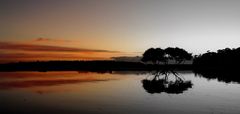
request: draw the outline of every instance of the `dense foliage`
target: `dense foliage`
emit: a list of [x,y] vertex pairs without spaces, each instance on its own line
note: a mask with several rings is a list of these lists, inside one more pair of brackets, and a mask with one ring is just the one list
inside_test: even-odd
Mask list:
[[194,59],[193,64],[196,66],[208,66],[212,67],[210,66],[219,67],[234,67],[234,66],[239,64],[240,62],[240,48],[233,49],[227,48],[219,50],[216,52],[212,52],[208,51],[208,52],[201,55],[196,56]]
[[151,48],[145,51],[143,55],[142,61],[145,62],[151,61],[152,63],[157,64],[161,62],[165,63],[166,65],[169,60],[174,60],[179,64],[185,61],[186,60],[191,60],[192,58],[192,54],[187,52],[187,51],[181,48],[176,47],[176,48],[169,47],[165,49],[157,48]]

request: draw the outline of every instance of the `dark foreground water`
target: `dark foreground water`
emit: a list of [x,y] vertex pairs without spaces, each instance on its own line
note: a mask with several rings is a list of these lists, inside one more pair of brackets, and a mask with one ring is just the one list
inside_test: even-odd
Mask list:
[[[186,86],[179,88],[174,87],[173,89],[169,89],[174,80],[176,83],[176,78],[172,73],[168,77],[171,84],[164,83],[165,90],[159,81],[152,81],[154,77],[153,75],[139,72],[124,72],[104,73],[65,72],[4,72],[0,73],[0,114],[9,113],[63,113],[70,114],[74,113],[83,114],[130,114],[147,114],[151,113],[156,114],[177,114],[181,113],[186,114],[240,114],[240,84],[232,82],[230,83],[220,82],[216,79],[207,79],[196,75],[190,71],[188,72],[178,72],[178,76],[184,81],[192,82],[192,86]],[[146,83],[142,83],[144,79]]]

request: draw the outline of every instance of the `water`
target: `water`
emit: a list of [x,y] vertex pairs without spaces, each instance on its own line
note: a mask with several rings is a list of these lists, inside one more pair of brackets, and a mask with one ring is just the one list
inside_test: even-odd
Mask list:
[[[89,114],[93,113],[112,114],[133,114],[156,113],[172,114],[176,113],[193,114],[240,114],[240,85],[235,82],[227,83],[223,81],[219,81],[216,79],[209,79],[196,75],[190,71],[187,72],[178,72],[178,76],[185,81],[191,81],[192,85],[188,87],[179,93],[174,93],[163,91],[149,92],[143,85],[143,80],[151,80],[155,77],[148,73],[136,72],[118,72],[108,73],[74,72],[4,72],[0,73],[0,113],[67,113],[65,114],[74,113]],[[169,75],[170,80],[174,81],[174,74]]]

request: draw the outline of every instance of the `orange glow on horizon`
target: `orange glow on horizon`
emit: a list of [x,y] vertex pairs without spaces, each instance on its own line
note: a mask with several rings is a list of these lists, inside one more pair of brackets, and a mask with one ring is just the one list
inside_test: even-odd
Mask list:
[[[14,62],[23,61],[41,61],[60,60],[111,60],[112,57],[125,56],[134,55],[131,53],[122,52],[109,50],[89,49],[83,48],[67,47],[62,45],[58,46],[34,44],[35,43],[29,44],[18,43],[0,42],[0,53],[1,51],[0,59],[0,63]],[[47,41],[49,40],[45,39],[43,39]]]

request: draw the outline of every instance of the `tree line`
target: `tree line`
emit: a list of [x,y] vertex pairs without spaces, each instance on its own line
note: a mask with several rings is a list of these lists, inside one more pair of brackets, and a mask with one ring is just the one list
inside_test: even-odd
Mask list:
[[235,67],[235,66],[240,64],[240,47],[231,49],[230,48],[220,49],[215,52],[208,51],[205,53],[198,55],[193,56],[192,54],[181,48],[175,47],[176,48],[170,47],[164,49],[158,48],[150,48],[146,50],[143,54],[141,61],[147,63],[147,62],[151,62],[154,64],[161,64],[159,63],[168,64],[169,59],[170,60],[174,60],[176,64],[180,64],[187,60],[192,60],[193,62],[193,66],[214,67],[218,68],[219,67]]
[[227,67],[225,68],[235,67],[240,64],[240,47],[238,48],[234,48],[232,49],[228,48],[217,50],[217,52],[213,52],[209,51],[205,53],[194,57],[193,61],[193,65],[197,66],[201,66],[218,67]]

